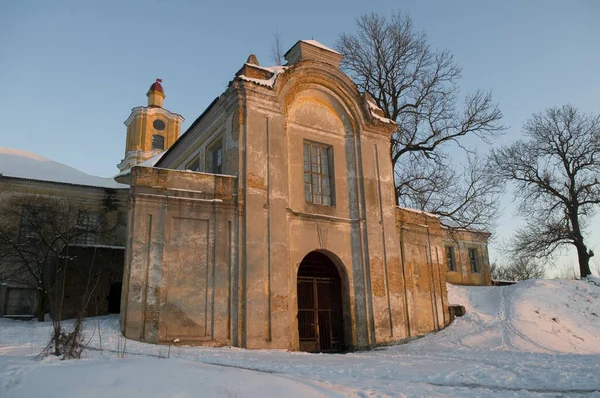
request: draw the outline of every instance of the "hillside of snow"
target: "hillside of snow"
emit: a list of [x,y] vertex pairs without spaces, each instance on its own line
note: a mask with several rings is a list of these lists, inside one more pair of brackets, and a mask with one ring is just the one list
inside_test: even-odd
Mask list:
[[600,354],[600,288],[583,281],[549,280],[530,280],[503,287],[464,287],[448,285],[450,303],[464,305],[467,313],[465,317],[457,319],[451,327],[435,336],[435,344],[441,347],[464,347],[494,350],[529,352],[565,353]]
[[14,149],[4,147],[0,147],[0,176],[12,177],[42,181],[56,182],[79,185],[105,188],[128,189],[127,185],[117,183],[111,178],[104,178],[87,174],[69,166],[51,160],[30,152]]
[[406,344],[347,354],[312,354],[279,350],[247,350],[231,348],[167,347],[127,340],[123,359],[119,354],[125,343],[119,332],[118,316],[90,318],[85,325],[89,347],[83,360],[61,361],[51,357],[39,361],[33,358],[45,345],[50,334],[51,324],[0,319],[0,398],[45,396],[76,397],[286,397],[334,397],[343,396],[366,397],[600,397],[600,286],[584,281],[560,281],[534,280],[503,287],[470,287],[448,286],[450,303],[465,305],[467,313],[445,329]]

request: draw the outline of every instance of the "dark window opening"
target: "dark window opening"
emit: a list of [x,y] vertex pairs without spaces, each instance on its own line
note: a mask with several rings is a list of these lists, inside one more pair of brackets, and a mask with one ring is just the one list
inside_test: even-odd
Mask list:
[[43,206],[26,205],[22,207],[19,234],[19,242],[24,242],[41,241],[43,230],[46,226],[48,215],[46,210]]
[[37,293],[35,289],[27,288],[15,288],[9,287],[6,292],[4,314],[6,316],[33,316],[36,309],[37,297]]
[[99,237],[98,233],[100,232],[101,224],[101,217],[100,213],[94,212],[81,212],[78,217],[78,227],[81,233],[81,234],[75,238],[75,243],[79,244],[92,245],[99,243]]
[[152,140],[152,149],[157,150],[164,150],[164,137],[160,135],[153,135]]
[[222,174],[222,164],[223,160],[222,155],[222,145],[219,145],[219,146],[212,150],[211,153],[212,164],[211,171],[214,174]]
[[155,119],[153,123],[153,127],[157,130],[161,131],[165,129],[166,125],[165,125],[164,121],[160,120],[161,119]]
[[454,247],[450,246],[446,246],[446,255],[448,270],[452,272],[456,271],[456,263],[455,258]]
[[469,248],[468,250],[469,260],[472,272],[475,273],[479,273],[480,271],[477,253],[477,250],[473,248]]
[[122,290],[122,282],[117,282],[115,283],[111,283],[109,292],[108,301],[108,313],[115,314],[120,313],[121,294]]

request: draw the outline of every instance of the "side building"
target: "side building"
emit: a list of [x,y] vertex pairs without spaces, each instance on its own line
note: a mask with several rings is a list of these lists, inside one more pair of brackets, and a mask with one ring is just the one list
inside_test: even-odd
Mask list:
[[[112,179],[92,176],[29,152],[0,147],[0,228],[2,251],[0,258],[0,315],[12,317],[30,317],[50,311],[47,300],[38,293],[43,286],[47,294],[52,294],[56,281],[56,267],[67,269],[64,296],[64,317],[75,316],[79,308],[89,266],[102,271],[95,293],[94,310],[89,314],[118,312],[120,298],[126,227],[126,215],[128,186],[117,183]],[[67,229],[73,231],[82,230],[66,242],[60,236]],[[55,242],[41,242],[48,237],[55,237]],[[42,256],[47,256],[47,263],[41,264]],[[28,264],[23,262],[22,258],[27,258]]]

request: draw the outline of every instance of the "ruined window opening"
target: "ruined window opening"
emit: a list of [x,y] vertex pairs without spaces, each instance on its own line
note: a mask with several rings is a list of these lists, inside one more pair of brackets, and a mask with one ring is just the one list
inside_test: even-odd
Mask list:
[[447,261],[448,271],[452,272],[456,271],[456,263],[455,258],[454,247],[450,246],[446,246],[446,257]]
[[305,200],[312,203],[333,206],[334,204],[332,180],[333,170],[332,147],[327,145],[309,142],[304,142],[304,184]]
[[160,135],[153,135],[152,138],[152,149],[155,150],[164,150],[164,137]]
[[469,248],[468,250],[469,260],[471,267],[472,272],[475,273],[480,273],[479,266],[477,252],[478,251],[474,248]]

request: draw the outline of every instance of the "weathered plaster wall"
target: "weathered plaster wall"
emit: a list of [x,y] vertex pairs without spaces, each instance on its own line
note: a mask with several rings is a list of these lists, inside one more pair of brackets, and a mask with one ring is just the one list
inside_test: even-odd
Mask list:
[[[454,248],[456,270],[452,271],[447,267],[447,281],[454,284],[465,285],[491,285],[491,272],[489,260],[487,243],[490,233],[460,230],[458,231],[451,231],[444,229],[444,247],[450,246]],[[477,254],[477,259],[479,266],[479,272],[473,272],[469,259],[469,249],[475,249]],[[444,255],[446,266],[448,263],[446,256],[446,252],[444,249]]]
[[235,287],[235,270],[232,266],[232,244],[235,220],[234,197],[236,189],[236,178],[230,177],[170,170],[137,167],[132,170],[132,187],[130,197],[130,231],[126,254],[125,277],[121,315],[122,329],[126,337],[152,342],[168,342],[177,339],[186,342],[208,342],[215,345],[231,344],[231,334],[235,327],[231,323],[231,292]]
[[443,251],[442,234],[439,219],[422,212],[406,209],[396,208],[396,217],[398,228],[400,232],[400,242],[402,253],[403,270],[407,288],[407,317],[411,336],[417,335],[440,329],[449,323],[446,281],[446,270],[443,260]]

